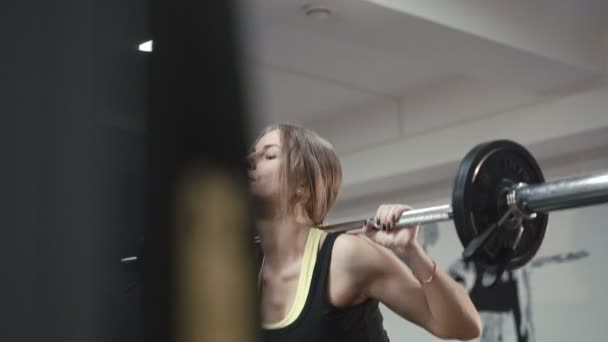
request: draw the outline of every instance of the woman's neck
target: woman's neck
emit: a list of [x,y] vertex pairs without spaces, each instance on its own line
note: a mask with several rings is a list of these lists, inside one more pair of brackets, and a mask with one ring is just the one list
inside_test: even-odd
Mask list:
[[260,233],[261,243],[265,261],[265,266],[274,269],[281,269],[286,266],[301,258],[304,252],[310,228],[312,227],[312,221],[300,210],[296,209],[293,214],[283,215],[275,215],[272,217],[257,220],[257,227]]

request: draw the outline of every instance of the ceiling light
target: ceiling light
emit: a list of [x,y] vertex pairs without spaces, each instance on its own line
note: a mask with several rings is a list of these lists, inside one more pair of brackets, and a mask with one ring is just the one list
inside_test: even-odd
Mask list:
[[139,46],[139,50],[145,52],[152,52],[153,48],[153,41],[151,40],[145,42],[140,44]]

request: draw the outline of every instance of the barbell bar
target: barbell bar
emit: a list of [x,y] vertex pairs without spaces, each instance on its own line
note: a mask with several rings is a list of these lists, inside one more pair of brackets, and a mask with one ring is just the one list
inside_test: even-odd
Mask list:
[[[594,175],[567,178],[541,184],[529,185],[520,184],[520,186],[512,189],[505,196],[514,198],[517,210],[530,215],[580,207],[604,203],[608,202],[608,172]],[[438,222],[449,221],[453,219],[453,210],[451,204],[409,210],[403,213],[395,224],[395,229]],[[362,228],[370,219],[343,222],[320,227],[329,232],[342,232]]]
[[[600,204],[608,202],[608,172],[584,176],[572,177],[546,182],[539,166],[530,152],[521,145],[511,140],[494,140],[476,146],[470,150],[460,164],[454,183],[451,204],[409,210],[403,213],[397,221],[394,230],[410,226],[453,220],[460,240],[464,247],[463,257],[467,260],[472,260],[500,273],[507,269],[512,270],[524,265],[532,259],[538,250],[544,238],[549,212]],[[368,218],[322,226],[320,228],[330,232],[341,232],[359,229],[372,219]]]

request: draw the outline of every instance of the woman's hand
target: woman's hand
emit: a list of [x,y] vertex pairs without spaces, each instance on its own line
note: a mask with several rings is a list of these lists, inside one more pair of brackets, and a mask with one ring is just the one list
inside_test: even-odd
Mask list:
[[400,204],[383,204],[378,209],[375,217],[370,221],[360,230],[354,233],[362,233],[369,237],[371,240],[396,252],[407,255],[409,251],[418,245],[417,238],[419,226],[413,226],[396,229],[396,223],[405,211],[413,209],[411,206]]

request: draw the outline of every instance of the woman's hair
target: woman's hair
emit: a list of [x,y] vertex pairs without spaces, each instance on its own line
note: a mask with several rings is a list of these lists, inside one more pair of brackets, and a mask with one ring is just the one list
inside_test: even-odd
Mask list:
[[[281,145],[282,163],[279,181],[283,183],[283,191],[280,195],[282,199],[289,199],[288,211],[298,202],[302,201],[306,212],[315,225],[320,225],[335,202],[338,195],[342,180],[342,171],[340,162],[331,144],[313,131],[293,124],[275,124],[265,128],[256,140],[256,142],[267,133],[276,130],[280,131]],[[301,186],[304,190],[302,194],[296,192]]]

